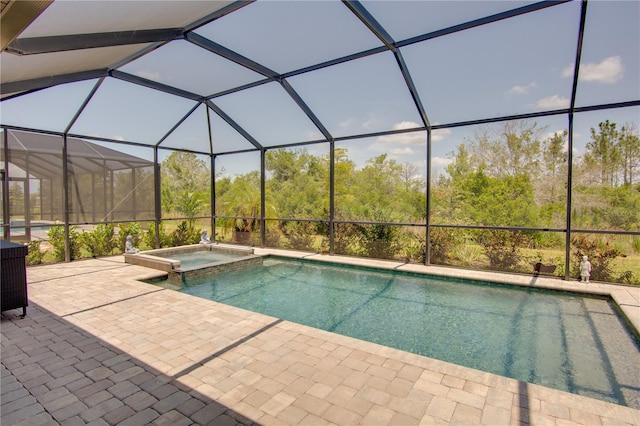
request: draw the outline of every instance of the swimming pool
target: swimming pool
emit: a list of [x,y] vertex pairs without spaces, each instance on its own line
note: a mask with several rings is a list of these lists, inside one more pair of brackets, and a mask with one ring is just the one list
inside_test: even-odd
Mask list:
[[[48,231],[54,224],[53,222],[39,221],[31,221],[29,227],[31,231]],[[25,220],[12,220],[9,225],[12,233],[15,234],[25,234]]]
[[469,282],[316,262],[268,257],[261,264],[187,281],[182,292],[302,324],[469,367],[640,409],[640,355],[638,341],[628,330],[617,313],[614,304],[607,299],[554,291],[486,284],[480,285]]

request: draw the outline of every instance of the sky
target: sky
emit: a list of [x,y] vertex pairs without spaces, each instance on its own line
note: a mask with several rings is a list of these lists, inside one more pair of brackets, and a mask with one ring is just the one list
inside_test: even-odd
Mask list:
[[[569,107],[571,95],[581,2],[575,1],[399,48],[432,126],[517,114],[524,114]],[[348,136],[419,127],[423,125],[394,55],[386,52],[286,78],[289,83],[334,138],[337,146],[347,148],[351,159],[360,167],[369,159],[384,153],[398,162],[414,164],[422,176],[426,173],[425,132],[342,140]],[[380,41],[339,1],[258,1],[197,29],[196,33],[281,74],[382,45]],[[196,104],[192,101],[108,77],[70,130],[74,134],[131,141],[152,146],[162,139],[162,146],[208,151],[208,119],[211,124],[215,152],[251,149],[252,145],[219,117],[200,105],[172,134],[166,135]],[[576,107],[640,100],[640,1],[589,0]],[[181,39],[167,44],[126,65],[119,70],[206,96],[263,79],[263,76]],[[276,81],[212,99],[214,103],[265,147],[324,139],[321,132]],[[511,1],[362,1],[363,5],[396,42],[532,3]],[[63,132],[96,82],[90,80],[58,86],[0,103],[1,123]],[[589,129],[608,119],[619,124],[640,124],[640,106],[599,112],[580,113],[575,115],[574,152],[581,156],[590,137]],[[465,126],[432,131],[432,167],[442,173],[460,143],[468,143],[483,126]],[[22,36],[40,36],[59,23],[56,13],[78,13],[66,22],[78,22],[78,33],[92,27],[88,9],[93,2],[57,1]],[[101,10],[96,22],[136,22],[135,14],[144,14],[150,26],[155,15],[162,17],[162,2],[112,2]],[[259,168],[257,154],[220,156],[218,162],[230,176]],[[535,119],[548,136],[569,126],[567,115]],[[152,160],[152,151],[126,146],[126,152]],[[307,145],[307,151],[326,156],[327,145]],[[2,52],[0,63],[9,55]]]

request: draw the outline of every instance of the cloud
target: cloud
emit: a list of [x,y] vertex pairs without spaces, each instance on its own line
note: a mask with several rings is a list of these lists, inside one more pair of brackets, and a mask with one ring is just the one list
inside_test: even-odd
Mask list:
[[313,130],[306,132],[306,136],[307,140],[311,140],[322,139],[324,138],[324,136],[320,131],[316,130]]
[[352,126],[354,122],[354,118],[352,117],[350,117],[345,120],[339,123],[339,127],[342,129],[346,129],[351,127]]
[[431,158],[431,160],[432,166],[439,167],[445,167],[450,164],[453,160],[449,158],[446,158],[435,156]]
[[[426,142],[426,133],[423,131],[417,131],[413,132],[390,135],[379,136],[376,140],[375,146],[380,146],[380,143],[390,144],[413,145],[423,146]],[[452,133],[451,129],[440,129],[432,131],[432,142],[439,142],[446,139]],[[393,130],[399,130],[419,128],[423,125],[410,121],[404,121],[393,125]]]
[[391,154],[398,155],[411,155],[415,154],[415,151],[409,147],[405,147],[403,148],[393,148],[389,151]]
[[[379,143],[390,144],[413,145],[423,145],[426,141],[426,135],[422,130],[414,132],[380,136],[376,140],[376,147]],[[393,130],[402,130],[422,127],[417,123],[408,121],[404,121],[393,125]]]
[[452,133],[451,129],[445,128],[446,129],[441,129],[433,130],[432,133],[432,142],[439,142],[446,139],[448,136],[452,134]]
[[379,121],[374,115],[370,113],[368,116],[368,118],[362,125],[363,128],[367,130],[368,130],[376,126],[377,122]]
[[556,109],[567,108],[570,103],[570,99],[557,95],[554,95],[540,99],[534,106],[537,109],[545,110],[552,109]]
[[550,139],[556,136],[557,135],[562,135],[564,131],[565,130],[557,130],[555,131],[551,131],[546,133],[543,138],[546,139]]
[[530,90],[535,88],[536,86],[537,88],[537,83],[535,82],[530,83],[530,84],[523,86],[516,85],[509,90],[509,94],[516,95],[520,95],[529,93]]
[[[599,63],[584,63],[580,65],[579,79],[582,81],[593,81],[606,84],[612,84],[618,81],[623,77],[624,69],[621,58],[620,56],[613,56],[605,59]],[[572,64],[562,70],[562,77],[572,77],[574,72],[574,68]]]

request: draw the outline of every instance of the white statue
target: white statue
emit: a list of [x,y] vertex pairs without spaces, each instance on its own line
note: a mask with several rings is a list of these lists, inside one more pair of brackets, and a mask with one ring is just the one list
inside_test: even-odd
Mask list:
[[580,263],[580,272],[581,282],[588,283],[589,283],[590,274],[592,269],[592,266],[588,259],[588,256],[584,255]]
[[134,246],[133,242],[133,238],[131,235],[127,235],[126,240],[125,249],[125,253],[134,254],[138,253],[139,251],[140,250],[135,247]]
[[202,232],[201,237],[200,244],[210,244],[212,243],[206,229],[205,228]]

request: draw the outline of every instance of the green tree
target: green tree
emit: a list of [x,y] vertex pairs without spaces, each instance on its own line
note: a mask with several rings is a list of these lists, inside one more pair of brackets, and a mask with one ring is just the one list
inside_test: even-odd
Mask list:
[[538,226],[539,214],[535,201],[532,180],[540,178],[541,172],[542,143],[540,139],[543,129],[527,120],[506,122],[495,128],[486,128],[479,131],[468,145],[460,144],[447,169],[450,178],[444,182],[449,186],[440,186],[432,199],[440,217],[446,217],[449,222],[501,226]]
[[9,188],[10,210],[11,216],[20,216],[25,215],[24,206],[24,196],[23,183],[13,182]]
[[623,175],[623,185],[633,185],[635,177],[637,182],[637,172],[640,167],[640,139],[637,127],[633,124],[626,124],[621,128],[619,146],[621,158],[621,164]]
[[[394,212],[393,217],[395,221],[409,221],[414,220],[426,214],[425,209],[416,204],[413,197],[420,194],[419,186],[413,185],[407,186],[403,178],[404,167],[395,160],[388,158],[388,154],[382,154],[367,161],[365,167],[355,172],[352,184],[348,189],[353,196],[354,202],[351,206],[350,214],[352,218],[376,221],[376,216],[380,216],[380,212]],[[423,196],[418,204],[424,200]],[[382,216],[389,216],[387,213]]]
[[541,226],[556,227],[562,227],[566,219],[566,184],[568,169],[568,161],[567,142],[568,130],[555,133],[543,141],[542,146],[542,174],[537,181],[535,187],[536,203],[541,207]]
[[457,153],[453,152],[449,154],[452,161],[446,168],[449,178],[443,178],[438,181],[438,187],[432,193],[432,210],[436,223],[470,223],[469,209],[467,205],[470,201],[472,196],[468,191],[470,185],[468,181],[473,178],[475,169],[472,163],[471,155],[464,143],[457,146]]
[[585,164],[587,168],[596,171],[598,178],[598,184],[602,185],[606,185],[611,187],[615,185],[618,168],[621,159],[621,155],[618,143],[620,136],[616,124],[607,120],[598,124],[598,129],[591,128],[591,139],[586,146],[587,151],[584,156]]
[[175,213],[181,216],[192,218],[204,213],[209,205],[210,195],[210,172],[205,162],[192,153],[175,151],[164,160],[161,165],[162,175],[161,195],[163,210],[166,214]]
[[260,173],[257,171],[253,171],[246,174],[236,176],[231,183],[229,189],[220,200],[222,212],[223,216],[232,217],[223,220],[225,226],[242,232],[255,231],[259,220],[261,200],[260,195]]
[[558,197],[564,197],[564,184],[567,178],[567,166],[568,154],[566,148],[568,132],[569,131],[565,130],[560,133],[556,132],[550,137],[543,141],[543,158],[544,170],[547,184],[545,189],[549,192],[548,197],[548,201],[556,201]]
[[[335,206],[336,210],[340,216],[345,218],[353,216],[352,212],[357,198],[354,189],[355,163],[348,158],[348,150],[344,148],[335,148],[334,155],[334,168]],[[325,164],[329,167],[329,155],[325,160]]]
[[534,191],[528,175],[524,175],[497,177],[491,177],[484,173],[484,168],[480,168],[463,182],[461,191],[468,196],[464,201],[463,210],[466,216],[470,218],[473,224],[493,226],[537,226],[538,212],[534,202]]
[[513,176],[526,174],[535,177],[539,173],[541,145],[540,138],[545,129],[538,127],[536,122],[532,123],[526,120],[504,122],[496,133],[487,129],[477,134],[475,140],[471,145],[471,152],[477,166],[483,163],[486,167],[486,173],[491,176]]
[[266,184],[268,201],[277,207],[276,211],[280,217],[291,218],[326,218],[329,206],[328,173],[327,164],[317,157],[302,149],[294,150],[282,149],[267,151],[265,168],[268,173]]

